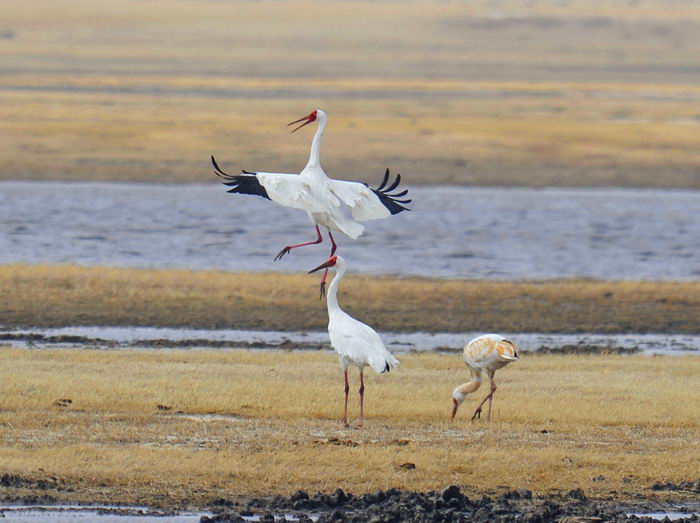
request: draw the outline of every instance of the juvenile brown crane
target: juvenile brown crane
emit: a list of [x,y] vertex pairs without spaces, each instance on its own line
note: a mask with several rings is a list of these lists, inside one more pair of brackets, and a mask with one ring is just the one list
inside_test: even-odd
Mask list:
[[519,360],[518,349],[514,343],[497,334],[486,334],[475,338],[468,342],[463,351],[464,360],[471,372],[472,380],[457,387],[453,392],[453,406],[451,418],[453,421],[458,409],[467,395],[474,392],[480,387],[483,373],[488,375],[490,383],[490,392],[479,404],[472,416],[471,420],[481,417],[482,406],[488,399],[488,415],[486,419],[490,420],[492,400],[497,387],[494,381],[495,372],[509,363]]

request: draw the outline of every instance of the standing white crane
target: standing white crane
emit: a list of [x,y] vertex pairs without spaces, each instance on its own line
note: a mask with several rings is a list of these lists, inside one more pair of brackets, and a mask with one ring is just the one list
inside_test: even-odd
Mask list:
[[453,392],[453,407],[451,419],[454,420],[457,410],[464,400],[467,394],[475,392],[481,385],[482,373],[486,372],[490,381],[490,392],[481,402],[476,409],[471,419],[480,418],[483,404],[488,400],[488,420],[490,420],[492,399],[497,388],[494,379],[495,372],[509,363],[519,359],[518,350],[515,344],[498,334],[486,334],[470,340],[464,348],[463,354],[464,360],[471,372],[472,380],[457,387]]
[[346,271],[344,259],[340,256],[331,256],[327,261],[309,272],[309,274],[322,269],[335,268],[336,274],[328,289],[327,304],[329,319],[328,330],[331,344],[338,354],[342,370],[344,374],[345,396],[343,420],[345,427],[349,426],[347,420],[347,410],[349,390],[348,369],[349,365],[358,366],[361,384],[359,389],[360,401],[360,415],[358,426],[362,426],[364,417],[364,388],[363,370],[365,366],[369,366],[378,373],[390,372],[400,362],[387,350],[376,331],[367,325],[353,318],[341,309],[337,300],[337,294],[339,283]]
[[[312,241],[286,246],[276,255],[275,262],[293,249],[304,246],[321,243],[323,239],[319,225],[326,227],[332,245],[331,256],[335,253],[337,246],[330,230],[339,231],[355,240],[364,232],[364,226],[358,222],[382,218],[408,210],[403,204],[411,203],[411,199],[403,200],[398,199],[408,194],[406,190],[390,195],[400,184],[401,177],[398,173],[394,182],[387,186],[390,174],[387,168],[382,182],[378,188],[372,189],[366,183],[335,180],[327,177],[320,163],[320,147],[323,133],[327,124],[327,114],[318,108],[308,115],[287,125],[291,125],[305,121],[292,132],[314,121],[318,121],[318,127],[313,139],[308,163],[299,175],[285,173],[251,172],[243,170],[241,175],[230,175],[221,170],[213,156],[211,158],[216,174],[225,180],[224,185],[232,188],[227,192],[262,196],[283,206],[305,210],[316,230],[317,238]],[[352,218],[345,216],[341,209],[341,203],[350,208]],[[321,298],[325,293],[326,270],[321,281]]]

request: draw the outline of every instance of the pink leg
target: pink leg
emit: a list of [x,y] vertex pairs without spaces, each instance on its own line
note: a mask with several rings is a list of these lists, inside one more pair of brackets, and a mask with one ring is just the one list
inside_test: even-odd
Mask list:
[[364,388],[363,371],[364,370],[360,369],[360,377],[361,385],[359,389],[360,399],[360,416],[358,426],[363,426],[364,414],[363,406],[364,400]]
[[[325,291],[327,276],[329,270],[327,267],[324,271],[320,284],[320,300],[325,296]],[[330,253],[330,257],[332,257],[337,249],[337,245],[334,240],[332,233],[329,228],[328,232],[329,238],[332,244],[331,252]]]
[[344,412],[343,423],[345,428],[349,427],[347,420],[347,414],[348,400],[349,390],[348,373],[347,368],[344,372],[344,379],[345,385],[344,389],[345,397],[344,408]]
[[491,390],[489,394],[484,398],[475,411],[471,419],[472,421],[477,418],[480,418],[481,413],[483,404],[488,400],[489,402],[488,420],[490,421],[491,403],[493,395],[497,388],[495,383],[491,377]]
[[274,259],[274,261],[280,260],[285,254],[289,253],[292,249],[309,245],[322,243],[322,237],[320,229],[318,225],[316,225],[317,239],[313,241],[298,244],[284,247],[276,256]]

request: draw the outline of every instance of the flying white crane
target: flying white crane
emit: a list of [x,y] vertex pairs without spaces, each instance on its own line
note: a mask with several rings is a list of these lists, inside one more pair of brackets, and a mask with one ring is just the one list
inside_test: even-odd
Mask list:
[[[398,173],[394,182],[387,186],[390,174],[387,168],[382,182],[378,188],[372,189],[366,183],[335,180],[327,177],[320,164],[320,147],[323,133],[327,124],[327,114],[321,110],[315,110],[308,115],[287,125],[291,125],[305,121],[292,132],[314,121],[318,121],[318,127],[313,139],[308,163],[299,175],[283,173],[255,172],[242,171],[242,175],[230,175],[221,170],[213,156],[211,158],[216,174],[226,180],[223,184],[232,188],[227,192],[262,196],[283,206],[305,210],[316,230],[317,238],[312,241],[286,246],[276,255],[275,262],[294,249],[303,246],[322,243],[323,239],[319,225],[326,227],[332,245],[331,257],[338,248],[331,231],[340,231],[354,240],[364,232],[364,226],[357,222],[388,217],[408,209],[402,205],[412,201],[399,199],[407,194],[407,189],[391,195],[400,183],[402,177]],[[345,216],[342,211],[341,203],[350,208],[352,218]],[[321,283],[321,298],[324,294],[327,272],[325,270]]]
[[357,425],[362,427],[364,416],[364,388],[363,370],[365,366],[369,366],[378,373],[388,372],[399,364],[398,360],[387,350],[376,331],[367,325],[355,319],[343,311],[340,307],[337,300],[337,294],[339,283],[346,271],[344,259],[340,256],[331,256],[327,261],[308,273],[312,273],[322,269],[334,268],[337,274],[328,288],[327,305],[329,319],[328,330],[331,344],[338,354],[342,370],[344,374],[345,396],[343,420],[345,427],[349,426],[347,420],[347,410],[349,389],[348,370],[349,364],[359,367],[361,385],[359,389],[360,401],[360,417]]
[[480,418],[483,404],[488,400],[488,417],[490,421],[492,398],[497,388],[494,379],[495,372],[509,363],[519,359],[518,350],[514,343],[497,334],[486,334],[470,340],[464,348],[463,354],[464,360],[471,372],[472,380],[457,387],[453,392],[453,407],[451,419],[454,420],[457,410],[464,400],[467,394],[475,392],[481,386],[482,373],[486,372],[490,381],[490,392],[481,402],[476,409],[471,419]]

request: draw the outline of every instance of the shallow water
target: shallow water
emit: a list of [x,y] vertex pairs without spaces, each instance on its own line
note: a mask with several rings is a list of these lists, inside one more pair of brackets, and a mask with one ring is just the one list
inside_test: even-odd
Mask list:
[[125,523],[146,522],[161,523],[165,522],[180,523],[198,523],[203,515],[211,515],[210,512],[195,513],[195,512],[172,513],[164,514],[145,507],[91,506],[69,505],[6,505],[0,507],[0,517],[3,522],[11,523],[56,522],[83,521],[105,523]]
[[[151,342],[161,340],[178,342],[178,348],[211,348],[220,346],[221,342],[229,342],[233,347],[237,344],[256,344],[254,348],[296,348],[297,343],[310,348],[329,343],[327,331],[269,331],[184,329],[149,327],[106,327],[76,326],[51,329],[0,329],[0,343],[18,346],[53,347],[115,346],[125,348],[142,348],[154,346]],[[567,345],[591,345],[601,347],[633,349],[637,348],[645,354],[685,355],[689,354],[700,355],[700,335],[676,334],[579,334],[505,333],[507,337],[524,350],[538,350],[544,347],[555,348]],[[382,339],[392,352],[425,351],[447,349],[460,350],[468,340],[483,333],[470,332],[462,333],[431,333],[419,332],[405,333],[381,332]],[[40,335],[43,339],[29,340],[30,335]],[[75,340],[63,340],[65,336],[79,337]],[[3,339],[7,334],[19,339]]]
[[[354,272],[446,277],[503,279],[581,277],[609,279],[697,279],[700,274],[700,191],[621,189],[554,189],[451,187],[411,187],[412,210],[384,220],[366,222],[367,232],[357,241],[339,237],[340,249]],[[274,255],[286,244],[314,239],[314,232],[304,212],[284,208],[258,197],[226,194],[224,187],[214,181],[206,185],[22,182],[0,182],[0,262],[63,263],[140,267],[172,267],[242,271],[306,271],[327,257],[328,243],[297,250],[280,262],[273,262]]]
[[665,520],[667,517],[669,521],[673,521],[685,518],[689,518],[693,516],[698,516],[700,513],[671,511],[666,512],[643,512],[627,513],[628,516],[645,517],[651,518],[657,520]]
[[[214,516],[210,511],[194,512],[166,513],[144,507],[135,507],[107,505],[103,506],[57,505],[6,505],[0,507],[0,518],[3,522],[12,523],[58,522],[83,521],[105,523],[134,523],[139,522],[162,523],[198,523],[203,516]],[[299,520],[298,515],[279,513],[274,515],[277,522],[290,522]],[[254,522],[262,520],[261,515],[241,515],[242,519],[246,521]],[[311,513],[307,516],[315,522],[318,518],[316,514]]]

